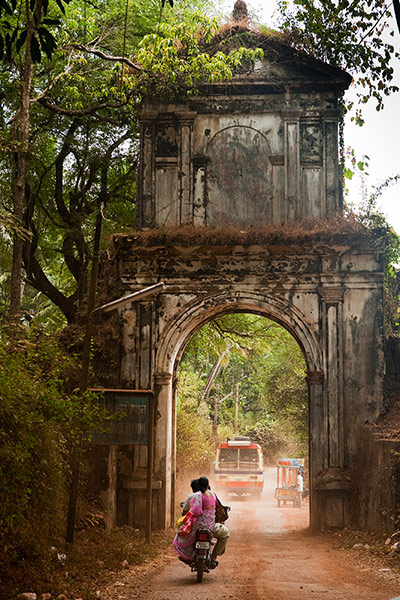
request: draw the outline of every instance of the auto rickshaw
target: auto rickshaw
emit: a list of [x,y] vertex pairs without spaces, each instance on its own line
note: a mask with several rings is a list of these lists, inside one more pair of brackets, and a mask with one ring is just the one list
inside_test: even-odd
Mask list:
[[293,502],[293,507],[300,506],[297,488],[297,475],[304,470],[304,458],[282,458],[277,460],[277,486],[275,490],[275,496],[279,508],[281,500],[285,506],[287,502]]

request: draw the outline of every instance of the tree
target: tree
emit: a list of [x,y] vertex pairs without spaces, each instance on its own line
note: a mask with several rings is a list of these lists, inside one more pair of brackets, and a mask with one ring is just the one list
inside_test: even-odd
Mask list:
[[[109,111],[123,106],[128,102],[105,99],[101,86],[109,86],[110,72],[101,71],[99,64],[83,65],[82,55],[66,50],[55,52],[56,41],[42,24],[55,25],[61,23],[52,19],[45,19],[44,15],[52,8],[52,4],[38,2],[26,6],[26,19],[21,27],[16,19],[20,7],[15,5],[12,16],[17,23],[10,38],[6,33],[7,46],[3,66],[7,103],[2,122],[3,135],[7,142],[3,147],[2,160],[3,186],[4,196],[13,197],[12,210],[20,230],[23,222],[30,236],[24,240],[14,227],[14,237],[10,300],[10,311],[12,315],[19,311],[21,292],[21,261],[23,257],[28,282],[45,295],[61,309],[68,321],[74,321],[86,288],[90,232],[89,222],[99,203],[106,196],[116,198],[123,183],[127,194],[132,187],[127,180],[134,169],[134,159],[129,169],[122,160],[110,178],[110,164],[117,159],[118,149],[127,139],[126,111],[120,110],[118,124]],[[79,5],[64,16],[62,24],[66,29],[58,28],[57,40],[59,48],[82,34],[87,35],[95,20],[85,13],[84,33],[79,24],[79,12],[86,8],[86,3]],[[14,92],[22,75],[21,93]],[[103,134],[103,140],[111,140],[110,145],[98,143]],[[116,125],[119,129],[117,136],[109,133]],[[76,284],[75,288],[70,278],[65,279],[66,269]],[[59,264],[58,253],[63,254],[64,264]],[[58,0],[55,5],[64,11],[62,1]],[[54,277],[58,269],[63,273],[63,277]],[[90,106],[85,106],[88,96],[92,101]],[[111,72],[112,79],[118,81],[116,74]],[[87,73],[91,74],[89,87]],[[46,52],[44,59],[40,48]],[[54,179],[55,185],[48,184]],[[158,18],[154,15],[152,23]]]
[[[202,50],[218,32],[218,22],[190,9],[161,10],[158,0],[149,3],[145,12],[141,12],[141,3],[133,0],[130,4],[119,2],[108,10],[105,5],[96,9],[85,4],[70,5],[56,36],[57,48],[41,58],[40,69],[29,54],[32,45],[24,45],[29,61],[29,79],[23,93],[25,112],[21,110],[22,100],[13,90],[22,71],[28,72],[18,61],[5,65],[2,74],[8,92],[2,127],[7,144],[2,152],[3,196],[14,197],[14,215],[23,222],[31,238],[22,244],[19,237],[14,244],[14,252],[22,253],[27,282],[58,307],[68,322],[76,322],[86,291],[94,219],[100,206],[104,204],[109,231],[122,230],[127,223],[133,226],[137,143],[137,110],[144,94],[173,97],[192,92],[201,81],[229,78],[243,61],[254,61],[260,52],[238,46],[225,54],[219,51],[217,45],[211,53]],[[21,287],[20,260],[17,256],[13,263],[13,313],[17,312]],[[13,152],[16,142],[12,123],[21,121],[24,141],[17,144],[18,166],[14,167]],[[8,181],[14,182],[14,192]]]
[[[283,39],[296,48],[348,71],[353,75],[358,86],[358,98],[360,103],[366,103],[372,96],[376,101],[376,109],[383,109],[385,96],[398,91],[398,87],[392,84],[394,70],[391,62],[400,57],[399,50],[385,40],[384,34],[386,30],[389,36],[395,35],[388,22],[391,15],[391,6],[384,0],[378,0],[374,2],[354,0],[323,1],[319,0],[296,0],[292,6],[285,0],[279,0],[278,7],[281,17],[280,25]],[[360,107],[354,117],[359,124],[363,123]],[[352,108],[351,103],[347,108]]]
[[202,383],[193,372],[187,371],[181,371],[179,375],[179,384],[177,398],[177,437],[176,444],[177,460],[180,470],[190,470],[196,468],[200,470],[209,465],[212,459],[212,439],[211,420],[208,413],[208,408],[206,404],[202,399]]
[[[15,65],[19,75],[20,89],[18,108],[12,119],[12,129],[10,141],[14,155],[12,192],[14,217],[21,225],[23,221],[24,199],[27,177],[30,128],[31,88],[35,62],[40,62],[43,50],[50,59],[55,47],[55,40],[47,26],[60,24],[58,20],[46,18],[49,10],[49,3],[41,0],[23,1],[19,4],[14,0],[3,0],[0,6],[0,58]],[[12,263],[10,299],[10,314],[15,315],[20,310],[21,294],[21,273],[23,242],[17,228],[13,230],[14,239]],[[56,0],[57,7],[64,13],[64,3],[70,0]],[[3,18],[4,13],[8,15],[9,19]]]
[[197,403],[208,403],[208,417],[213,418],[216,402],[223,398],[224,402],[219,402],[218,413],[219,440],[225,427],[229,427],[232,436],[236,420],[239,433],[256,432],[265,445],[268,440],[269,450],[282,446],[282,440],[291,441],[303,449],[308,435],[308,396],[305,375],[306,365],[300,348],[292,336],[280,326],[266,318],[250,314],[230,314],[210,322],[195,333],[186,348],[179,369],[179,379],[198,381],[198,390],[203,389],[210,372],[229,343],[230,347],[229,361],[216,377],[208,399],[198,391],[196,395]]

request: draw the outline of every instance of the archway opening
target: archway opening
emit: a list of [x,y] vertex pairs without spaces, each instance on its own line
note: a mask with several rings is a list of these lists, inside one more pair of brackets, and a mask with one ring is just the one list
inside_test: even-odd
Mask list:
[[[286,513],[294,524],[305,527],[309,524],[308,476],[309,472],[309,394],[306,376],[307,366],[302,349],[292,334],[279,323],[255,312],[232,312],[204,321],[193,333],[177,359],[176,423],[176,501],[182,501],[190,491],[189,482],[200,475],[207,475],[222,501],[231,504],[260,500],[263,505]],[[260,478],[257,446],[263,450],[263,472]],[[297,477],[300,472],[304,479],[304,490],[300,498]],[[303,511],[299,512],[301,498]],[[300,516],[297,524],[295,512]]]

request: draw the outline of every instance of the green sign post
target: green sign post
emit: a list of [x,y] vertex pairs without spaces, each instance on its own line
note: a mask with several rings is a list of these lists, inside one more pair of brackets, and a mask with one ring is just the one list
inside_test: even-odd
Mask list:
[[91,391],[99,394],[99,402],[110,414],[116,417],[112,420],[104,423],[104,430],[93,432],[91,441],[96,444],[102,444],[111,446],[124,445],[148,445],[147,469],[146,502],[146,526],[145,535],[147,542],[151,539],[153,462],[154,450],[154,403],[153,392],[148,390],[91,389]]
[[122,445],[126,444],[133,445],[149,445],[149,418],[152,399],[153,395],[151,391],[127,390],[108,390],[91,390],[99,393],[99,403],[115,418],[104,423],[104,430],[92,432],[92,442],[96,444],[117,445]]

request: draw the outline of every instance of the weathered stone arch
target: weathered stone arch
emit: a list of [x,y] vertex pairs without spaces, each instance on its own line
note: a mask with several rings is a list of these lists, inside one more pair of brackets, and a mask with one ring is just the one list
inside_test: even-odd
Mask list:
[[[160,336],[155,359],[155,378],[158,401],[159,419],[156,443],[159,453],[158,458],[156,453],[156,469],[163,468],[165,458],[167,466],[165,485],[165,493],[166,519],[171,511],[171,520],[174,511],[175,431],[175,387],[176,371],[183,351],[191,336],[208,321],[229,313],[240,312],[256,313],[276,321],[288,330],[298,342],[304,354],[308,370],[308,377],[310,412],[310,427],[318,429],[321,418],[319,412],[322,401],[323,388],[322,384],[323,378],[322,372],[323,358],[317,335],[307,318],[299,309],[289,304],[285,298],[274,295],[239,288],[203,296],[190,301],[179,310],[174,315],[166,324]],[[328,434],[321,431],[321,435],[311,442],[310,477],[313,470],[319,470],[320,456],[324,454],[324,446]],[[318,512],[311,512],[311,525],[318,530],[320,518]],[[318,458],[314,460],[313,451]],[[313,501],[311,492],[311,507]]]
[[[173,521],[174,505],[175,423],[174,418],[175,370],[184,348],[194,331],[209,320],[225,313],[240,311],[262,314],[282,324],[297,340],[304,353],[308,369],[310,436],[311,525],[315,529],[344,526],[348,521],[350,468],[357,454],[360,425],[375,420],[381,408],[382,388],[382,278],[374,256],[362,241],[354,240],[354,246],[341,243],[322,243],[259,245],[185,245],[162,243],[148,247],[136,244],[136,239],[122,238],[118,248],[119,276],[131,292],[143,286],[143,273],[150,284],[158,280],[148,274],[157,273],[157,278],[165,283],[164,291],[156,298],[138,303],[122,312],[123,327],[120,377],[123,387],[138,389],[154,389],[157,405],[154,472],[157,480],[156,509],[158,527],[169,526]],[[134,481],[142,475],[133,468]],[[133,512],[141,513],[135,504]]]
[[[174,399],[176,366],[191,335],[207,321],[228,312],[254,312],[278,321],[296,338],[304,353],[308,368],[310,419],[310,450],[311,526],[316,529],[344,526],[350,522],[351,470],[359,455],[360,426],[375,421],[383,407],[384,356],[382,266],[370,239],[341,221],[342,191],[338,149],[339,96],[350,85],[350,75],[313,59],[306,60],[274,41],[272,61],[270,51],[251,74],[240,73],[232,81],[209,85],[197,96],[166,105],[146,103],[141,114],[140,170],[138,179],[137,232],[116,238],[111,297],[118,297],[162,281],[166,287],[156,298],[140,300],[120,311],[121,333],[113,377],[120,388],[153,390],[156,401],[154,481],[154,526],[170,526],[174,516]],[[143,489],[146,448],[138,448],[125,458],[130,471],[129,511],[124,508],[128,524],[142,525],[145,513]]]
[[318,340],[305,315],[297,308],[289,305],[284,299],[265,293],[239,289],[234,291],[220,292],[214,295],[202,297],[195,302],[191,302],[186,306],[168,322],[161,336],[156,354],[155,373],[172,373],[177,359],[181,356],[185,346],[194,332],[210,320],[228,313],[239,312],[247,312],[259,314],[277,322],[290,332],[295,338],[303,351],[309,372],[322,370],[322,359]]

